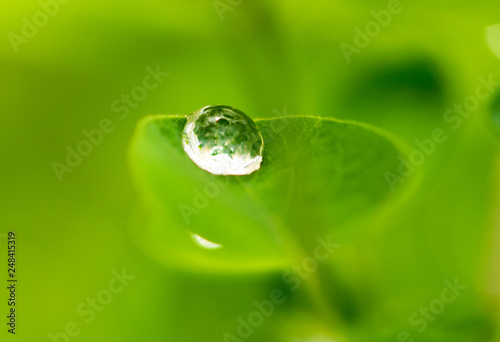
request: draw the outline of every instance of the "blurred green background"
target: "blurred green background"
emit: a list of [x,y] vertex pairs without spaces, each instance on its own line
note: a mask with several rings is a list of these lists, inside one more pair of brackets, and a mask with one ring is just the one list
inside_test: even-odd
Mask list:
[[[333,341],[333,337],[318,338],[325,330],[339,332],[342,341],[398,341],[401,331],[408,331],[415,341],[500,341],[500,257],[498,120],[500,91],[496,91],[454,131],[442,118],[445,111],[475,93],[479,75],[500,81],[499,34],[486,36],[487,28],[500,23],[498,1],[401,1],[400,13],[392,15],[391,22],[348,62],[339,45],[343,42],[354,44],[356,30],[374,20],[371,12],[388,9],[388,1],[219,1],[229,7],[221,14],[211,0],[158,1],[146,0],[140,2],[72,0],[64,4],[21,0],[2,4],[0,26],[3,37],[0,47],[1,166],[1,234],[17,231],[18,297],[17,335],[8,334],[2,318],[1,340],[48,341],[75,321],[79,328],[69,328],[76,336],[53,338],[60,341],[223,341],[223,332],[236,330],[238,317],[251,312],[254,300],[264,299],[279,283],[281,270],[236,275],[176,269],[151,258],[138,248],[128,227],[138,200],[127,165],[127,148],[139,119],[149,114],[187,114],[203,106],[216,103],[233,105],[255,118],[287,114],[307,114],[366,122],[390,131],[414,148],[414,139],[427,139],[437,126],[446,129],[450,137],[424,162],[420,184],[397,210],[365,227],[356,237],[341,242],[342,246],[330,267],[335,270],[336,310],[342,318],[343,327],[327,326],[300,298],[287,304],[247,340],[252,341]],[[421,333],[408,322],[411,315],[441,295],[444,279],[456,279],[469,288]],[[64,163],[68,151],[85,138],[82,131],[96,129],[107,117],[115,127],[78,166],[58,179],[52,163]],[[96,297],[122,269],[135,278],[98,311],[89,323],[77,310],[90,297]],[[128,117],[112,109],[112,104],[141,85],[150,67],[170,74],[130,108]],[[0,245],[6,270],[6,237],[1,235]],[[7,303],[8,290],[1,290],[0,301]],[[8,307],[3,303],[1,317],[8,315]],[[6,271],[0,282],[5,289]]]

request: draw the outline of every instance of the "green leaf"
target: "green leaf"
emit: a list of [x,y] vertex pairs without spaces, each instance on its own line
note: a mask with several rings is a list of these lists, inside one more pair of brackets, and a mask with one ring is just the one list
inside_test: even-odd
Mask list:
[[[181,136],[186,117],[158,115],[144,118],[139,124],[130,148],[130,161],[136,183],[141,195],[146,216],[138,215],[133,230],[136,239],[147,253],[168,264],[244,272],[284,268],[314,249],[318,238],[343,233],[353,221],[387,212],[383,205],[393,193],[386,179],[386,172],[397,174],[401,149],[395,139],[372,127],[363,124],[309,116],[295,116],[255,120],[264,137],[264,157],[261,169],[248,176],[215,176],[197,167],[182,149]],[[194,234],[222,247],[216,249],[206,248],[195,241]]]

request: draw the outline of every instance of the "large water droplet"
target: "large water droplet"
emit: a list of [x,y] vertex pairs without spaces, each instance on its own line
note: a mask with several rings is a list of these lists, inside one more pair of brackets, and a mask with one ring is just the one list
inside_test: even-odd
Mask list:
[[188,116],[183,133],[183,146],[185,151],[194,163],[204,170],[216,175],[247,175],[259,169],[262,161],[263,143],[262,135],[253,120],[241,111],[232,107],[220,105],[205,106]]

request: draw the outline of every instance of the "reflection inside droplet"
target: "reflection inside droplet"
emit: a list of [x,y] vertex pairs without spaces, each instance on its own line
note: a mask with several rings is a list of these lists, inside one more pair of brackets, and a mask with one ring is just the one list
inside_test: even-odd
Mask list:
[[251,118],[237,109],[227,106],[215,105],[203,107],[189,116],[183,132],[183,146],[185,151],[194,163],[204,170],[216,175],[247,175],[259,169],[262,161],[263,143],[263,138],[258,128]]
[[215,243],[204,238],[196,234],[191,234],[192,237],[195,242],[200,246],[207,249],[218,249],[224,246],[222,246],[222,245]]
[[500,58],[500,24],[496,24],[498,25],[494,25],[487,27],[486,32],[486,37],[487,43],[490,48],[497,57]]

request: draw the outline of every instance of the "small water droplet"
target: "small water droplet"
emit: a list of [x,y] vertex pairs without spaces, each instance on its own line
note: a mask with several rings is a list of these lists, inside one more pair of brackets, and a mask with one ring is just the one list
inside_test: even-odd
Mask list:
[[262,135],[253,120],[241,111],[232,107],[221,105],[213,105],[204,107],[189,115],[183,133],[183,146],[185,151],[194,163],[204,170],[216,175],[247,175],[259,169],[262,161],[263,143]]
[[200,246],[207,249],[218,249],[222,247],[222,245],[216,243],[208,240],[204,238],[199,235],[195,234],[191,234],[192,237],[195,242]]

